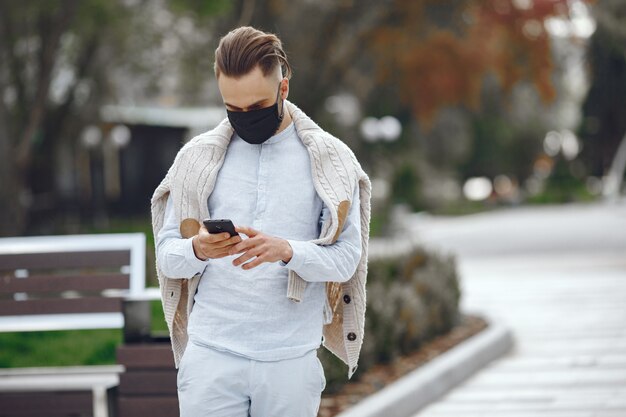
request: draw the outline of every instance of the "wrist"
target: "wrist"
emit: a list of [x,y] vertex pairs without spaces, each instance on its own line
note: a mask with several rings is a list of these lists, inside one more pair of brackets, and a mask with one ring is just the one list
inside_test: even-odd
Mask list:
[[206,261],[207,258],[200,256],[200,251],[198,247],[197,246],[197,239],[198,235],[196,235],[192,237],[192,246],[194,254],[194,256],[198,259],[202,261]]
[[284,240],[283,256],[281,259],[284,263],[288,263],[291,259],[293,255],[293,250],[291,246],[287,240]]

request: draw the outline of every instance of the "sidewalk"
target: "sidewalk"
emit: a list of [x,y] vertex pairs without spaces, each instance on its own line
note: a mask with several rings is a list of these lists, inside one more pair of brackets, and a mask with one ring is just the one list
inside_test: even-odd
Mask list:
[[[494,225],[485,216],[445,220],[439,219],[422,229],[422,237],[448,248],[454,245],[458,254],[463,291],[463,309],[469,312],[482,312],[512,328],[516,344],[511,354],[493,363],[437,402],[418,413],[415,417],[527,417],[614,417],[626,415],[626,217],[609,207],[606,213],[598,206],[579,210],[569,207],[553,225],[553,230],[545,230],[547,217],[554,221],[559,212],[553,209],[524,212],[523,218],[513,213],[496,215],[500,226],[512,225],[510,230],[502,230],[497,226],[495,236],[506,236],[508,240],[501,245],[496,241],[485,243],[495,235],[481,226]],[[453,230],[473,230],[462,237],[469,245],[473,234],[485,250],[479,256],[471,246],[460,244]],[[537,235],[550,236],[550,250],[538,251],[533,243]],[[602,222],[603,228],[598,228],[588,222]],[[585,231],[593,232],[593,236],[585,236]]]

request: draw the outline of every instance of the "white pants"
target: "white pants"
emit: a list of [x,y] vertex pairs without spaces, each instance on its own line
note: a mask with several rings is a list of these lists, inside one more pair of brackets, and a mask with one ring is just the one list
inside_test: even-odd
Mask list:
[[317,417],[321,395],[326,383],[323,368],[314,349],[301,357],[279,361],[257,361],[196,344],[189,341],[179,364],[177,379],[180,417]]

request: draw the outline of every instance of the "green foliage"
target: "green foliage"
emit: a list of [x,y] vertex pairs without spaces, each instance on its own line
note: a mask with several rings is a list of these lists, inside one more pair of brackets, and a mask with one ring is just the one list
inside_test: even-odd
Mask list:
[[90,365],[101,364],[116,364],[115,352],[116,346],[122,343],[123,333],[121,329],[101,329],[93,330],[52,331],[0,333],[0,367],[62,366]]
[[414,165],[406,163],[395,171],[391,186],[392,199],[394,203],[407,203],[413,210],[418,211],[424,207],[421,197],[419,187],[419,176]]
[[116,350],[117,346],[121,344],[121,340],[113,337],[103,340],[100,344],[94,345],[89,355],[84,359],[83,363],[86,365],[94,365],[110,363],[116,363]]
[[[57,366],[116,364],[115,350],[118,345],[122,343],[124,332],[120,329],[104,329],[100,330],[86,330],[0,333],[0,367]],[[148,286],[158,285],[156,278],[150,279],[154,274],[154,242],[150,220],[146,218],[137,218],[133,219],[112,219],[106,228],[102,229],[87,226],[81,233],[126,233],[141,232],[146,235],[146,243]],[[167,332],[167,327],[165,322],[160,300],[151,301],[152,313],[152,331],[159,332]]]
[[382,214],[373,212],[371,217],[370,224],[370,237],[374,236],[378,236],[382,235],[383,229],[386,222],[386,217]]
[[[459,321],[459,308],[460,290],[453,256],[442,255],[416,247],[408,256],[402,256],[381,260],[371,261],[368,266],[367,305],[364,342],[359,363],[359,371],[364,371],[376,364],[388,362],[396,357],[416,350],[425,342],[438,335],[448,332]],[[347,382],[345,364],[324,349],[320,349],[319,355],[324,365],[327,382],[327,392],[334,392]],[[353,378],[358,378],[358,371]]]
[[[123,342],[123,331],[119,329],[103,329],[101,330],[85,330],[0,333],[0,367],[63,366],[116,364],[116,348]],[[169,334],[160,300],[151,300],[152,321],[151,330],[153,334]]]
[[436,207],[428,211],[431,215],[447,216],[457,216],[480,213],[496,209],[500,207],[497,203],[493,203],[488,200],[486,201],[473,201],[462,199],[460,200],[441,207]]
[[595,20],[597,28],[589,40],[585,62],[589,69],[590,83],[582,108],[583,115],[578,134],[583,144],[582,157],[590,174],[596,176],[603,176],[614,157],[620,142],[626,131],[626,99],[626,37],[623,32],[626,25],[626,13],[624,13],[624,2],[619,0],[595,2],[593,15],[599,17]]
[[500,174],[512,175],[518,178],[525,178],[531,173],[532,162],[541,149],[541,139],[540,129],[529,126],[522,128],[515,126],[503,116],[483,115],[473,120],[473,148],[469,158],[459,168],[461,177],[482,176],[494,177]]
[[179,13],[193,13],[196,17],[201,18],[213,17],[217,14],[230,11],[233,5],[233,2],[225,0],[169,0],[168,3],[172,11]]
[[584,181],[572,175],[569,168],[571,163],[562,159],[558,159],[556,163],[552,174],[547,178],[544,189],[538,194],[528,198],[527,202],[531,204],[555,204],[575,202],[584,202],[593,201],[596,197],[589,193]]
[[84,0],[80,2],[80,7],[77,12],[77,17],[74,21],[73,30],[79,36],[84,36],[90,34],[102,33],[103,28],[111,29],[110,25],[114,25],[121,30],[126,29],[124,33],[128,34],[130,30],[122,23],[130,20],[129,11],[119,1],[101,0]]
[[152,300],[151,303],[151,316],[152,320],[151,325],[151,333],[167,333],[168,330],[164,315],[162,304],[160,300]]

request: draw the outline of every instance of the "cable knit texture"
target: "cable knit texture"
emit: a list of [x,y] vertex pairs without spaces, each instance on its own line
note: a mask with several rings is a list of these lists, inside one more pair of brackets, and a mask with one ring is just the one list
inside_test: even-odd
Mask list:
[[[326,287],[328,300],[333,312],[333,321],[323,327],[323,345],[348,365],[348,379],[356,370],[363,339],[366,301],[366,282],[370,213],[371,183],[350,148],[338,139],[323,130],[292,103],[286,101],[286,107],[292,116],[297,133],[309,153],[315,190],[329,209],[331,215],[322,226],[319,238],[311,241],[320,245],[329,245],[335,242],[339,235],[347,213],[355,187],[359,187],[362,243],[362,255],[353,277],[345,283],[328,282]],[[163,224],[168,194],[172,196],[176,215],[181,225],[181,236],[190,237],[196,234],[202,219],[209,217],[207,201],[213,189],[229,143],[234,132],[228,120],[224,119],[216,128],[193,138],[182,147],[165,177],[153,193],[151,204],[153,233],[156,237]],[[185,279],[167,276],[159,269],[157,261],[157,272],[165,318],[170,334],[176,369],[187,344],[187,323],[194,301],[194,297],[201,275]],[[294,302],[300,302],[307,282],[290,269],[286,296]]]

